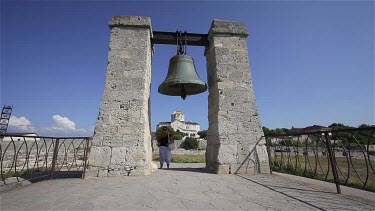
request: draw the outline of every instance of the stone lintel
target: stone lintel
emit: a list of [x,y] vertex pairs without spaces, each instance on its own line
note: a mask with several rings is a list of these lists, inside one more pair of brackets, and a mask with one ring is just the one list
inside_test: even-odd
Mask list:
[[146,28],[150,30],[151,38],[152,36],[152,32],[151,21],[150,17],[144,16],[113,16],[111,21],[108,24],[110,28],[117,27],[125,27],[142,28]]
[[237,36],[245,37],[246,38],[249,34],[248,30],[247,30],[245,25],[241,22],[233,21],[222,20],[214,19],[211,25],[211,27],[208,34],[209,34],[209,39],[211,39],[211,36],[219,34]]

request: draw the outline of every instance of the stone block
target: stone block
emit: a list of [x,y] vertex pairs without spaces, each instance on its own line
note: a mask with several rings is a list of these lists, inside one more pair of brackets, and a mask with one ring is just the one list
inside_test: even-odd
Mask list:
[[104,169],[103,167],[99,167],[89,166],[86,170],[85,174],[85,178],[94,177],[107,177],[108,175],[108,170],[109,170],[108,168]]
[[103,144],[103,133],[102,131],[104,130],[100,129],[98,128],[100,127],[96,127],[95,130],[95,138],[93,138],[91,142],[93,146],[102,146]]
[[230,165],[217,165],[215,170],[216,172],[214,173],[219,174],[230,174],[231,172]]
[[238,156],[238,152],[237,145],[235,144],[220,144],[218,155],[218,162],[221,164],[226,164],[237,163]]
[[246,55],[247,53],[247,44],[246,39],[241,37],[235,36],[228,36],[221,35],[212,37],[214,44],[212,50],[214,52],[221,48],[227,48],[229,51],[229,53],[233,53],[232,52],[236,53],[236,51],[245,51]]
[[125,27],[130,27],[143,28],[147,28],[151,29],[151,20],[149,17],[143,16],[113,16],[111,21],[109,22],[109,26],[112,27],[120,27],[118,26]]
[[246,162],[238,164],[232,164],[232,174],[255,174],[259,173],[257,168],[256,165],[255,161],[252,159],[250,159],[246,161]]
[[211,26],[209,33],[209,35],[225,34],[232,35],[241,35],[245,37],[246,37],[250,34],[249,33],[245,26],[242,22],[230,21],[214,19]]
[[107,169],[110,163],[111,152],[111,148],[107,146],[92,146],[90,150],[89,159],[89,165],[92,166],[99,166]]
[[[138,52],[142,49],[146,49],[148,51],[147,46],[150,44],[150,40],[146,40],[143,38],[151,36],[150,35],[150,31],[146,28],[142,29],[143,28],[127,28],[129,29],[125,30],[122,28],[112,28],[111,31],[111,36],[109,45],[110,49],[110,51],[116,50],[121,51],[132,53],[133,52],[129,50],[134,50],[134,52]],[[146,56],[150,52],[146,52],[148,53],[143,55]],[[107,55],[110,56],[111,54]]]
[[122,137],[123,142],[127,144],[125,145],[131,147],[144,146],[144,144],[145,144],[143,140],[145,137],[145,136],[141,134],[137,135],[133,134],[124,134]]
[[270,174],[270,168],[269,163],[260,163],[259,173],[266,174]]
[[231,122],[227,121],[226,122],[224,118],[220,118],[222,119],[219,119],[218,124],[218,130],[220,134],[222,132],[227,133],[235,133],[236,131],[236,125]]
[[123,146],[124,144],[122,140],[122,137],[118,135],[109,135],[111,134],[118,134],[116,133],[109,132],[107,136],[106,134],[103,138],[103,144],[102,144],[103,146],[114,147]]
[[268,165],[269,160],[268,158],[267,147],[264,145],[258,146],[260,145],[256,146],[257,155],[258,157],[258,161],[261,163],[265,163],[265,165]]
[[219,64],[239,64],[237,63],[245,64],[249,63],[248,55],[246,54],[230,54],[228,55],[217,55],[216,58],[216,63]]
[[108,172],[107,177],[111,177],[122,176],[126,176],[127,174],[126,172],[121,169],[115,168],[111,168]]

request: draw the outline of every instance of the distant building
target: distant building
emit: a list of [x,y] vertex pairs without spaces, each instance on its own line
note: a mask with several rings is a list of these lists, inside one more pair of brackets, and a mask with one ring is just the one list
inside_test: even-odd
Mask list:
[[323,131],[327,131],[331,130],[331,128],[323,126],[317,125],[312,125],[314,126],[309,126],[301,129],[301,132],[305,133],[314,132]]
[[[271,143],[281,143],[285,141],[283,140],[287,140],[291,139],[295,141],[303,141],[307,139],[309,135],[290,136],[288,136],[290,137],[281,135],[279,136],[274,136],[270,138]],[[319,125],[311,125],[313,126],[308,126],[304,128],[295,128],[298,132],[299,133],[313,133],[317,132],[330,131],[331,129],[331,128]]]
[[185,137],[182,139],[185,139],[187,137],[195,138],[199,138],[198,131],[200,131],[200,126],[199,124],[195,122],[185,121],[185,119],[184,115],[182,111],[177,110],[171,114],[171,122],[158,122],[160,123],[156,126],[156,130],[160,127],[167,126],[171,126],[175,131],[179,131],[185,134]]

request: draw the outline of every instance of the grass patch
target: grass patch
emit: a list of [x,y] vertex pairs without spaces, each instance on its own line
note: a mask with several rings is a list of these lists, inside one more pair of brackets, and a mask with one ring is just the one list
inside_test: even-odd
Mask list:
[[[205,163],[205,155],[172,155],[172,163]],[[159,154],[153,154],[153,161],[159,161]]]
[[[272,168],[274,171],[296,175],[330,182],[334,182],[332,171],[329,165],[328,157],[324,156],[319,156],[317,160],[315,156],[291,156],[289,157],[284,155],[282,158],[279,154],[278,156],[272,158]],[[351,165],[350,165],[348,170],[348,162],[346,158],[340,157],[336,157],[336,161],[338,166],[339,167],[338,171],[339,179],[341,185],[349,186],[354,188],[363,189],[368,191],[375,192],[375,175],[371,171],[369,168],[369,175],[367,183],[365,187],[363,187],[363,183],[359,177],[355,173]],[[360,159],[352,158],[352,162],[361,178],[364,180],[366,179],[367,173],[366,163],[364,159]],[[349,179],[346,181],[347,174],[350,168]],[[307,162],[305,166],[305,158]],[[329,168],[329,172],[327,176],[327,174]],[[340,174],[339,168],[341,170]]]

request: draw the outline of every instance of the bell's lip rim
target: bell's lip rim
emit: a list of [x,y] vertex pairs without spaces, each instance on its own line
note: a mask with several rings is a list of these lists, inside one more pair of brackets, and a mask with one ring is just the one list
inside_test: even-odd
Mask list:
[[[181,96],[181,93],[175,93],[177,94],[171,93],[166,93],[166,92],[164,93],[159,90],[158,91],[159,93],[164,95],[171,96]],[[188,96],[200,94],[207,91],[206,89],[205,91],[190,93],[186,93],[186,96]]]
[[168,85],[172,84],[170,83],[181,84],[192,84],[205,86],[207,89],[207,85],[204,81],[200,80],[192,80],[188,83],[180,81],[165,81],[161,84],[159,86],[160,88],[163,84],[163,86]]
[[[158,92],[161,94],[171,96],[181,96],[181,93],[164,92],[162,92],[166,90],[162,90],[164,86],[168,85],[168,83],[164,83],[164,81],[158,88]],[[201,90],[197,92],[188,92],[186,93],[187,97],[189,95],[194,95],[202,93],[207,91],[207,87],[208,88],[206,83],[202,84],[192,83],[191,84],[192,84],[199,85],[203,87],[204,85],[204,89],[203,91]],[[191,83],[185,83],[185,84],[189,84]]]

